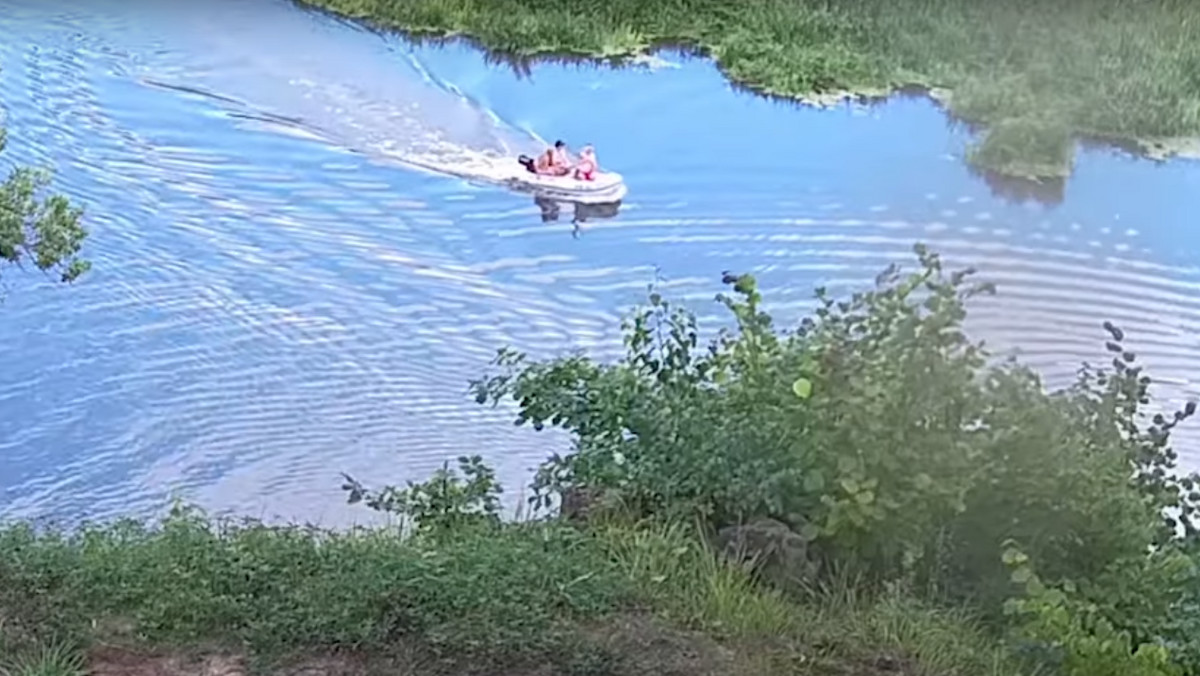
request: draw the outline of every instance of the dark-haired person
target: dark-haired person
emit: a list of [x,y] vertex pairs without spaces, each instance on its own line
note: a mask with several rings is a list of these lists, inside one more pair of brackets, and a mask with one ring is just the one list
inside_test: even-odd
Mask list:
[[517,159],[530,172],[543,175],[562,176],[570,173],[570,161],[568,156],[565,142],[557,140],[552,148],[548,148],[535,160],[524,155]]

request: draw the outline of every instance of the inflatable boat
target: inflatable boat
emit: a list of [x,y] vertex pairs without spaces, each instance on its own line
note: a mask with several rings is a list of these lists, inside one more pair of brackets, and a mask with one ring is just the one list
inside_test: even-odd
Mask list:
[[536,173],[528,169],[531,158],[520,156],[511,166],[511,170],[506,170],[505,183],[519,190],[554,199],[560,199],[585,204],[601,204],[619,202],[628,192],[621,174],[602,170],[597,172],[592,180],[577,179],[570,175],[559,176]]
[[628,192],[621,173],[600,170],[592,180],[578,180],[570,176],[556,176],[539,174],[529,171],[522,162],[526,157],[514,158],[510,156],[465,157],[460,160],[432,162],[385,151],[384,156],[410,167],[439,174],[459,177],[468,181],[496,184],[534,196],[589,205],[608,205],[620,202]]

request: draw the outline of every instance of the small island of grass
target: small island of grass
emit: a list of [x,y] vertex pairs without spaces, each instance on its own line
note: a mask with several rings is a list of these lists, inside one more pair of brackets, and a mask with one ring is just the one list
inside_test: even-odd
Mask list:
[[411,34],[467,35],[487,49],[514,55],[570,54],[585,57],[633,56],[663,44],[692,45],[712,55],[731,79],[763,93],[809,100],[828,99],[830,95],[879,94],[909,85],[946,92],[940,97],[953,115],[983,127],[982,137],[966,156],[974,167],[1001,175],[1029,179],[1060,179],[1071,173],[1076,138],[1098,139],[1135,147],[1153,157],[1175,152],[1200,133],[1200,5],[1186,0],[1044,0],[985,2],[974,0],[755,0],[750,2],[683,0],[670,2],[549,0],[297,0],[302,4]]

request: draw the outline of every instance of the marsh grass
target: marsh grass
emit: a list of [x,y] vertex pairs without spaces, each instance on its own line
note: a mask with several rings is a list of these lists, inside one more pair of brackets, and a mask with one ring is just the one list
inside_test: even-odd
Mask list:
[[302,4],[409,33],[469,36],[487,49],[518,56],[541,55],[617,56],[641,52],[663,44],[695,46],[712,55],[731,79],[767,94],[804,98],[839,92],[875,93],[909,85],[950,89],[949,112],[993,129],[967,156],[976,167],[1011,176],[1058,178],[1070,172],[1073,138],[1151,140],[1200,136],[1200,5],[1186,0],[1008,0],[1002,3],[967,0],[753,0],[742,2],[710,0],[612,0],[603,3],[567,0],[297,0]]

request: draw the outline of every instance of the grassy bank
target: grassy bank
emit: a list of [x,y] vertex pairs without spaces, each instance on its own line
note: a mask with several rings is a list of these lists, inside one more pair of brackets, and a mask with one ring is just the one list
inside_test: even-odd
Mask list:
[[405,527],[337,533],[249,524],[218,524],[180,507],[158,528],[130,522],[53,534],[16,524],[0,530],[0,648],[18,676],[71,674],[69,659],[89,663],[94,674],[300,673],[591,676],[758,674],[956,676],[1186,676],[1200,673],[1200,570],[1196,532],[1200,482],[1177,471],[1170,431],[1197,411],[1190,401],[1173,412],[1151,410],[1150,382],[1117,326],[1102,324],[1111,365],[1084,368],[1071,388],[1048,393],[1033,372],[1015,363],[997,364],[959,330],[970,299],[992,290],[918,245],[916,270],[883,270],[875,288],[838,301],[819,289],[817,310],[795,328],[775,328],[752,276],[726,275],[719,299],[736,327],[701,347],[695,317],[655,292],[624,321],[625,356],[604,364],[577,354],[539,362],[502,349],[492,370],[472,384],[478,402],[513,403],[519,424],[565,428],[575,441],[571,454],[548,457],[531,483],[530,511],[519,521],[501,519],[495,473],[476,456],[403,488],[344,482],[349,501],[398,516]]
[[37,533],[20,526],[0,531],[0,662],[12,676],[66,676],[87,667],[100,674],[304,673],[309,674],[531,674],[577,676],[664,674],[781,674],[884,673],[894,661],[923,669],[906,673],[1007,675],[1019,672],[957,613],[931,609],[898,594],[860,600],[847,588],[799,604],[758,588],[740,570],[720,565],[686,527],[606,525],[584,532],[549,522],[445,532],[437,537],[400,538],[395,531],[367,530],[341,534],[252,524],[217,524],[190,510],[178,510],[159,527],[124,523],[65,534]]
[[952,113],[985,126],[986,131],[967,157],[976,166],[1010,176],[1048,178],[1067,176],[1075,153],[1072,138],[1081,136],[1155,143],[1159,153],[1170,149],[1169,139],[1200,136],[1200,6],[1186,0],[1030,0],[999,2],[964,0],[755,0],[746,3],[691,0],[651,3],[621,0],[600,3],[572,0],[298,0],[305,4],[385,27],[423,33],[468,35],[490,49],[521,55],[561,53],[585,56],[614,56],[639,53],[658,43],[685,43],[701,47],[714,56],[731,79],[766,93],[802,98],[840,92],[878,92],[909,84],[950,90],[946,101]]

